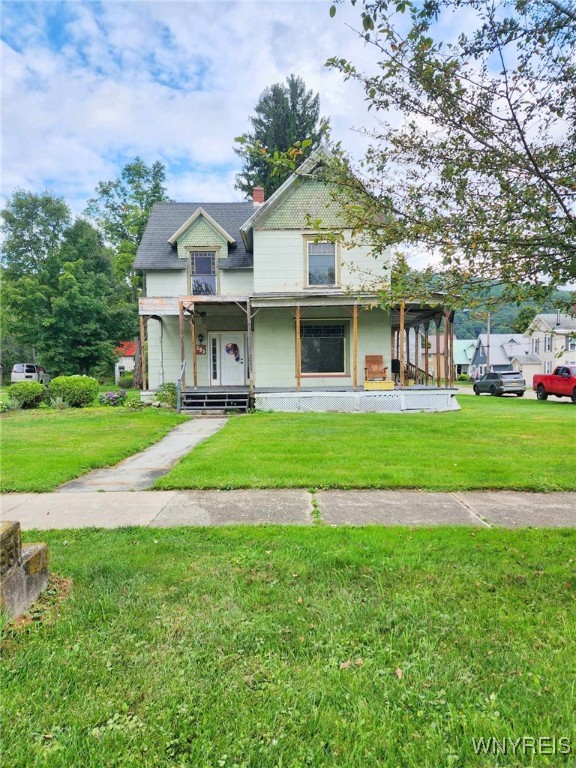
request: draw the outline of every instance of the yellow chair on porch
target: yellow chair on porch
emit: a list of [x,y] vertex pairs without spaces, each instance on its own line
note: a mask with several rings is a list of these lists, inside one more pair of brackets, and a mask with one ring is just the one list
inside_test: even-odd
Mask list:
[[384,366],[384,360],[382,355],[365,355],[365,381],[386,381],[388,368]]

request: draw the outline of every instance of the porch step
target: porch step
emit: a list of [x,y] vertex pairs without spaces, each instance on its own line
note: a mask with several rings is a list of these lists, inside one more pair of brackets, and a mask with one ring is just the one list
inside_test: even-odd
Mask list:
[[182,393],[181,402],[181,411],[186,413],[208,411],[230,411],[247,412],[250,407],[250,396],[248,392],[228,391],[221,390],[212,392],[206,391],[193,391],[187,390]]

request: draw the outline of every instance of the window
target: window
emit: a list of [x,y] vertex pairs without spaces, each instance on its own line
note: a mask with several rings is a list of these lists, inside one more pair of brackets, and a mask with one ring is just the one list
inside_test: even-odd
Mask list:
[[191,295],[212,295],[216,294],[215,252],[190,252],[190,259],[191,285]]
[[576,337],[571,337],[567,336],[566,339],[566,350],[570,352],[576,351]]
[[300,326],[301,348],[301,374],[345,374],[345,323],[321,323],[311,324],[305,323]]
[[551,372],[552,362],[550,361],[545,361],[544,366],[544,374],[550,374]]
[[533,338],[532,341],[532,350],[533,354],[539,354],[539,350],[540,342],[539,338]]
[[320,242],[321,243],[308,242],[308,286],[336,286],[336,249],[334,243]]
[[550,336],[545,336],[544,342],[545,346],[545,352],[551,352],[552,350],[552,337]]

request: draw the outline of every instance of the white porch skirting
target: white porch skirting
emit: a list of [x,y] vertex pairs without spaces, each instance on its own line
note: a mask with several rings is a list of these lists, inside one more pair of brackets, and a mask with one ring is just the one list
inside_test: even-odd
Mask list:
[[339,392],[323,391],[259,393],[255,394],[255,409],[265,411],[296,412],[333,412],[362,413],[417,412],[436,412],[460,410],[455,389],[406,388],[389,391],[375,391]]

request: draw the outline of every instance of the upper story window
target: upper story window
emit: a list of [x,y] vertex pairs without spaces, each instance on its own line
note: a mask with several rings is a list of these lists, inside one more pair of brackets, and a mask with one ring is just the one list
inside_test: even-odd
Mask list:
[[334,243],[322,242],[307,242],[307,282],[308,286],[336,286],[336,246]]
[[545,352],[551,352],[552,350],[552,336],[549,335],[545,336],[544,341]]
[[567,338],[566,336],[566,350],[572,352],[572,351],[576,351],[576,336],[572,337],[568,336]]
[[190,291],[191,295],[216,295],[216,285],[215,252],[208,252],[194,251],[190,253]]
[[533,354],[539,354],[540,343],[540,339],[538,338],[533,338],[532,341],[532,350]]

